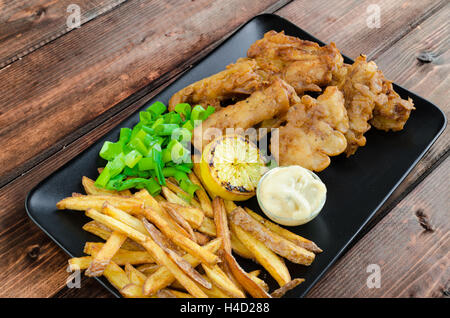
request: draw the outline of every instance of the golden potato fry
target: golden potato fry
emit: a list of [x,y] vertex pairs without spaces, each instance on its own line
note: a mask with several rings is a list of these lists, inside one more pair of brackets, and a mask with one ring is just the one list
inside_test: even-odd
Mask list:
[[131,192],[129,190],[119,191],[104,189],[105,188],[100,188],[95,185],[95,181],[83,175],[82,180],[82,184],[86,194],[91,195],[110,195],[127,196],[131,196]]
[[173,203],[180,204],[178,205],[190,206],[190,204],[181,198],[175,193],[167,187],[166,186],[162,186],[162,194],[167,201]]
[[263,266],[278,283],[281,287],[287,283],[291,280],[290,274],[283,260],[279,257],[261,242],[253,236],[238,226],[231,222],[231,226],[235,232],[240,241],[251,251],[256,261]]
[[256,283],[264,290],[267,292],[269,291],[269,287],[266,282],[258,277],[260,270],[256,270],[248,273],[251,279]]
[[[149,295],[155,294],[159,290],[168,286],[175,281],[175,277],[166,267],[162,266],[154,273],[149,276],[144,284],[144,294]],[[221,244],[221,239],[214,239],[204,246],[209,252],[214,253],[220,248]],[[196,258],[189,254],[187,254],[182,257],[193,267],[200,265],[200,260]]]
[[[177,224],[163,208],[161,208],[160,203],[154,198],[150,195],[146,189],[143,189],[135,194],[135,197],[144,201],[144,208],[150,208],[152,213],[156,213],[166,221],[173,230],[180,232],[183,236],[189,237],[189,233],[186,232],[181,226]],[[164,199],[162,202],[166,202]]]
[[215,217],[214,216],[213,213],[212,204],[210,199],[207,194],[205,189],[195,174],[195,173],[191,172],[188,176],[191,181],[195,184],[200,187],[198,190],[196,190],[195,194],[199,200],[201,208],[205,213],[205,215],[211,218]]
[[301,283],[305,281],[304,279],[297,278],[293,280],[292,280],[278,289],[271,293],[271,296],[275,298],[280,298],[285,295],[285,293],[299,285]]
[[[154,259],[148,252],[144,250],[140,251],[132,251],[125,249],[120,248],[115,254],[112,259],[115,263],[122,266],[128,263],[132,265],[136,265],[150,263],[154,263]],[[104,243],[86,242],[84,249],[84,253],[90,255],[96,255],[100,250],[103,247]]]
[[230,215],[230,221],[239,226],[265,244],[269,248],[280,256],[284,257],[294,263],[306,265],[310,265],[315,258],[315,254],[299,246],[294,244],[268,229],[249,215],[245,210],[240,207],[238,207],[232,211]]
[[274,223],[273,223],[246,207],[245,206],[245,211],[256,220],[273,232],[290,241],[295,244],[312,252],[317,253],[323,252],[314,242],[295,234],[288,230]]
[[131,283],[126,285],[120,290],[121,295],[125,297],[126,298],[156,298],[153,296],[147,296],[142,293],[142,286],[139,286]]
[[165,209],[167,213],[171,216],[174,221],[189,233],[189,235],[190,239],[197,243],[197,239],[191,226],[174,208],[166,206]]
[[199,226],[196,230],[207,235],[214,237],[217,235],[216,232],[216,228],[213,220],[207,217],[204,217],[203,221],[200,227]]
[[117,208],[116,208],[107,202],[105,202],[103,206],[101,211],[102,213],[111,217],[129,226],[145,235],[149,235],[148,234],[145,228],[140,220],[129,214]]
[[117,252],[125,241],[127,237],[125,234],[115,231],[114,231],[100,250],[94,257],[90,265],[84,274],[91,277],[97,276],[101,276],[106,267],[110,262],[112,258]]
[[211,239],[210,237],[202,233],[194,231],[194,234],[196,238],[196,242],[200,245],[202,245],[202,246],[208,243]]
[[216,265],[212,266],[207,266],[209,265],[202,264],[202,268],[203,268],[207,276],[211,281],[214,284],[220,288],[224,292],[229,296],[233,298],[245,298],[245,294],[234,284],[222,270],[221,268]]
[[87,209],[86,215],[101,223],[102,223],[114,230],[121,232],[138,242],[152,255],[157,263],[162,266],[165,266],[186,289],[193,296],[201,298],[206,298],[207,296],[198,286],[195,282],[190,279],[167,255],[150,237],[145,235],[129,226],[97,211],[93,209]]
[[[105,226],[95,221],[91,221],[87,223],[81,228],[86,231],[91,233],[105,240],[106,241],[110,236],[112,232],[112,230],[111,230]],[[127,250],[134,251],[143,251],[144,249],[142,246],[128,238],[127,239],[123,244],[122,247]]]
[[88,195],[84,196],[74,197],[69,197],[59,201],[56,205],[58,209],[67,209],[84,211],[90,208],[100,211],[104,203],[107,201],[115,207],[127,212],[137,212],[143,208],[143,201],[132,198],[116,196],[98,195]]
[[142,221],[145,227],[152,238],[162,249],[163,251],[167,253],[172,260],[177,264],[179,268],[183,271],[191,278],[202,286],[209,289],[211,288],[211,283],[203,278],[188,262],[175,252],[171,249],[167,243],[168,239],[166,239],[164,235],[152,224],[142,217]]
[[141,211],[141,215],[148,219],[153,223],[173,242],[182,249],[193,256],[200,259],[202,262],[213,265],[213,264],[217,263],[219,259],[218,256],[210,252],[204,248],[178,232],[170,228],[165,220],[155,213],[151,213],[151,210],[146,209]]
[[161,267],[157,264],[151,263],[147,263],[149,264],[144,264],[137,267],[137,269],[143,273],[147,276],[154,273],[156,270],[160,268]]
[[223,240],[221,251],[222,251],[225,258],[226,263],[234,277],[243,288],[251,295],[256,298],[271,298],[258,284],[256,284],[240,266],[232,255],[231,252],[231,244],[226,211],[223,200],[217,196],[213,201],[214,220],[217,231],[217,236]]
[[177,181],[172,182],[171,179],[166,179],[166,186],[172,191],[180,198],[189,204],[189,206],[192,206],[200,209],[201,207],[200,203],[194,198],[191,198],[190,195],[183,190],[175,183]]
[[192,298],[192,296],[187,293],[186,293],[179,291],[171,289],[168,290],[172,293],[172,294],[176,296],[176,298]]
[[125,266],[125,272],[127,275],[127,276],[131,283],[142,287],[147,277],[147,276],[138,270],[129,263],[128,262]]
[[125,286],[130,283],[130,282],[127,276],[122,268],[112,261],[111,261],[104,270],[103,275],[116,289],[120,290]]
[[169,211],[167,210],[173,210],[179,214],[195,229],[199,228],[202,224],[205,216],[203,211],[197,208],[193,207],[188,207],[174,203],[166,202],[161,202],[160,204],[162,208],[164,208],[168,213]]

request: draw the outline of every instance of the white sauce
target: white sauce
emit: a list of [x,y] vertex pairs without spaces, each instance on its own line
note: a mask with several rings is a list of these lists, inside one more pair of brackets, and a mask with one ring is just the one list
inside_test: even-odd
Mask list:
[[308,222],[318,214],[323,206],[326,198],[326,186],[321,180],[310,171],[299,166],[287,166],[276,168],[270,171],[263,177],[257,190],[258,201],[262,209],[267,215],[270,218],[276,222],[285,225],[299,225]]

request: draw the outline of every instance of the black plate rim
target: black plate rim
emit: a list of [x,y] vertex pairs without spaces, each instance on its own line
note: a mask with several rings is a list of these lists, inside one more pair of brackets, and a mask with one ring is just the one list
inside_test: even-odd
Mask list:
[[[300,297],[304,297],[310,290],[324,275],[335,262],[339,259],[350,244],[354,243],[355,239],[363,229],[373,218],[375,214],[404,180],[423,157],[434,144],[446,128],[448,120],[445,114],[438,106],[426,99],[416,94],[400,85],[394,83],[394,85],[411,94],[419,97],[426,101],[429,105],[434,107],[440,114],[443,120],[440,129],[434,137],[401,177],[398,181],[370,214],[347,243],[345,243],[336,255],[315,278],[304,291]],[[77,159],[81,154],[89,150],[95,143],[94,143],[78,154],[56,170],[35,185],[28,193],[25,199],[25,209],[28,216],[36,225],[70,257],[77,257],[71,253],[50,233],[33,217],[28,206],[30,199],[34,192],[54,174],[63,169],[73,161]],[[204,59],[215,51],[219,49],[224,42],[233,36],[240,30],[257,18],[266,16],[275,17],[301,30],[320,44],[326,44],[290,21],[276,14],[270,13],[265,13],[255,16],[240,26],[231,33],[215,48],[205,56],[196,62],[186,71],[179,74],[179,77],[183,76],[190,69],[198,64]],[[104,278],[94,277],[104,288],[118,298],[122,297]],[[109,130],[106,134],[121,124],[125,120],[134,115],[134,112],[122,120]],[[341,56],[353,62],[353,60],[344,55]],[[129,98],[140,91],[128,96]]]

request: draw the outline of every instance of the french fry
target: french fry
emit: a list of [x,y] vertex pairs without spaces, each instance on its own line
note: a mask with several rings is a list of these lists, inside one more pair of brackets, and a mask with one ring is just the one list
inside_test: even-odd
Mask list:
[[175,222],[183,228],[188,232],[190,237],[193,241],[197,243],[197,239],[191,226],[174,208],[168,207],[166,205],[165,209]]
[[211,281],[213,283],[229,296],[233,298],[245,298],[245,294],[239,289],[217,265],[211,266],[206,265],[202,263],[202,266],[207,276]]
[[246,207],[245,208],[246,212],[256,220],[273,232],[290,241],[295,244],[312,252],[317,253],[323,252],[314,242],[295,234],[288,230],[274,223],[273,223]]
[[146,275],[141,272],[131,265],[132,264],[127,263],[125,266],[125,272],[127,275],[127,276],[131,283],[142,287],[147,277]]
[[116,208],[107,202],[105,202],[102,207],[102,213],[111,217],[129,226],[145,235],[149,235],[148,234],[144,226],[140,220],[129,214],[117,208]]
[[224,204],[223,199],[216,197],[213,201],[214,220],[217,232],[217,236],[223,240],[222,247],[221,249],[225,258],[225,260],[232,274],[243,288],[251,295],[256,298],[270,298],[269,294],[251,279],[249,275],[243,270],[232,255],[231,252],[231,246],[230,235],[228,226],[227,215]]
[[101,276],[106,267],[110,262],[112,258],[120,248],[126,239],[128,237],[124,234],[116,231],[114,231],[100,250],[94,257],[89,267],[84,274],[91,277],[97,276]]
[[151,213],[150,209],[146,209],[141,211],[141,215],[145,217],[153,223],[173,242],[182,249],[193,256],[199,259],[203,262],[212,265],[218,262],[219,259],[218,256],[210,252],[204,248],[178,232],[170,228],[165,220],[155,213]]
[[187,275],[202,286],[209,289],[211,288],[211,283],[203,278],[188,262],[179,255],[170,249],[166,241],[168,241],[164,236],[154,225],[150,223],[143,217],[142,221],[145,227],[152,238],[162,249],[163,251],[167,253],[172,260],[177,264],[180,269],[184,271]]
[[204,245],[208,243],[211,239],[210,237],[202,233],[194,231],[195,239],[196,237],[196,242],[200,245]]
[[214,237],[217,235],[216,232],[216,228],[213,220],[207,217],[204,217],[203,221],[200,227],[197,228],[198,231],[207,235]]
[[169,202],[179,204],[179,205],[190,206],[190,204],[184,200],[177,196],[177,194],[175,193],[167,187],[166,186],[162,186],[162,193],[165,199]]
[[160,204],[162,208],[163,208],[168,212],[170,211],[168,210],[173,210],[179,214],[195,229],[199,228],[202,224],[205,217],[203,211],[197,208],[193,207],[188,207],[174,203],[166,202],[161,202]]
[[239,240],[252,252],[254,259],[266,269],[270,274],[278,283],[281,287],[287,283],[291,280],[290,274],[283,260],[279,257],[261,242],[253,236],[238,226],[231,222],[231,226],[235,232]]
[[310,265],[315,258],[315,254],[287,240],[275,233],[271,231],[253,218],[243,209],[239,206],[230,213],[230,221],[239,226],[262,242],[274,252],[283,257],[284,257],[294,263],[306,265]]
[[170,291],[172,290],[166,289],[161,289],[163,290],[159,290],[156,295],[158,299],[159,298],[178,298]]
[[224,204],[223,199],[217,196],[212,202],[214,214],[214,221],[216,228],[217,236],[223,240],[222,246],[222,250],[227,251],[225,252],[231,253],[230,230],[229,232],[227,217]]
[[[144,284],[144,294],[149,295],[156,293],[157,291],[170,285],[175,281],[175,277],[166,267],[162,266],[155,272],[149,276]],[[216,239],[211,241],[203,247],[212,253],[214,253],[220,248],[222,240]],[[200,260],[196,258],[189,254],[187,254],[182,257],[193,267],[200,265]]]
[[154,296],[145,296],[142,292],[142,286],[139,286],[131,283],[126,285],[120,290],[121,295],[125,297],[126,298],[154,298]]
[[[263,289],[267,292],[269,291],[269,288],[266,282],[258,277],[258,276],[260,272],[259,270],[256,270],[248,273],[251,279],[256,283]],[[285,284],[284,286],[286,286]]]
[[[241,243],[234,232],[232,228],[231,229],[230,236],[232,248],[234,252],[235,252],[240,256],[245,258],[252,259],[253,258],[253,254]],[[213,220],[205,216],[202,225],[196,230],[198,231],[205,234],[214,237],[217,237],[216,228]]]
[[166,202],[165,198],[160,195],[158,195],[154,197],[157,202]]
[[194,192],[199,200],[201,208],[205,213],[208,217],[212,218],[214,217],[213,212],[212,205],[211,201],[206,192],[206,191],[200,181],[195,174],[195,173],[191,172],[188,176],[191,181],[192,182],[198,186],[199,186],[199,189]]
[[271,293],[271,296],[275,298],[280,298],[285,295],[288,291],[294,288],[304,281],[304,279],[297,278],[293,280],[292,280],[278,289]]
[[137,267],[137,269],[143,273],[147,276],[154,273],[156,270],[160,268],[160,266],[156,264],[152,263],[147,263],[149,264],[144,264]]
[[56,205],[58,209],[64,209],[77,210],[84,211],[90,208],[100,211],[104,203],[107,201],[115,207],[127,212],[136,212],[143,208],[143,201],[132,198],[116,196],[98,195],[85,195],[77,197],[69,197],[59,201]]
[[85,257],[72,258],[68,260],[69,266],[69,271],[74,272],[72,271],[79,270],[83,270],[88,268],[92,261],[93,257],[91,256],[83,256]]
[[127,196],[131,196],[131,192],[128,190],[120,191],[110,190],[106,189],[97,187],[95,184],[94,180],[91,179],[83,175],[82,180],[82,184],[86,194],[91,195],[108,195]]
[[180,198],[185,201],[191,206],[198,208],[202,208],[199,202],[194,198],[190,198],[190,195],[180,188],[177,184],[173,182],[169,179],[166,179],[166,186]]
[[176,296],[176,298],[192,298],[192,296],[186,293],[171,289],[169,289],[170,292]]
[[99,222],[104,224],[112,229],[123,233],[141,244],[154,258],[159,265],[165,266],[186,289],[193,296],[201,298],[206,298],[207,296],[198,286],[195,282],[190,279],[167,255],[150,237],[143,234],[129,226],[97,211],[93,209],[87,209],[86,215]]
[[[145,250],[141,251],[132,251],[120,248],[115,254],[112,259],[115,263],[122,266],[128,263],[132,265],[137,265],[151,263],[154,265],[154,260],[152,256]],[[103,247],[104,243],[86,242],[84,249],[84,253],[90,255],[96,255],[100,250]]]
[[[81,228],[86,231],[91,233],[105,240],[106,241],[110,236],[112,232],[113,231],[109,229],[105,226],[95,221],[91,221],[87,223]],[[143,251],[144,249],[142,246],[128,238],[127,239],[123,244],[122,247],[127,250],[134,251]]]
[[173,230],[178,231],[183,235],[187,237],[189,237],[189,233],[188,233],[179,225],[175,222],[165,210],[161,208],[160,203],[154,198],[150,195],[146,189],[142,189],[142,190],[136,193],[135,192],[135,197],[139,199],[144,201],[144,207],[146,208],[150,208],[152,212],[152,213],[156,213],[161,217],[165,219],[168,224]]
[[130,282],[127,276],[122,268],[112,261],[111,261],[105,269],[103,273],[103,275],[116,289],[120,290],[125,286],[130,283]]

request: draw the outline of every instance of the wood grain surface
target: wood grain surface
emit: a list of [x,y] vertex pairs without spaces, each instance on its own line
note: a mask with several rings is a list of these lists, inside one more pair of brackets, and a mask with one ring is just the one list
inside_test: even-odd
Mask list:
[[[32,52],[72,30],[73,27],[69,27],[66,22],[73,9],[68,5],[75,4],[74,0],[63,0],[59,1],[51,0],[19,0],[17,1],[9,1],[7,5],[5,2],[0,3],[0,69],[6,66]],[[80,26],[102,14],[112,10],[126,0],[90,0],[77,3],[80,9]]]
[[[2,297],[98,297],[109,296],[95,280],[83,280],[83,289],[65,289],[67,256],[25,216],[23,204],[26,193],[37,183],[90,145],[138,108],[147,99],[162,89],[161,85],[187,69],[190,64],[199,59],[235,28],[260,12],[281,7],[287,1],[215,1],[198,0],[194,2],[170,1],[128,1],[86,23],[80,28],[63,35],[0,70],[0,146],[4,149],[0,154],[0,163],[3,167],[0,179],[0,235],[0,279],[3,287],[0,291]],[[445,30],[449,7],[445,1],[334,1],[294,1],[276,12],[325,42],[334,41],[343,53],[353,58],[362,53],[374,58],[387,77],[433,101],[448,113],[448,34]],[[438,265],[429,269],[426,261],[419,256],[425,252],[405,244],[403,234],[414,234],[414,228],[388,232],[393,229],[376,225],[368,235],[376,231],[372,239],[357,243],[333,270],[334,278],[329,275],[311,292],[309,296],[410,296],[397,289],[370,291],[360,289],[367,276],[365,263],[367,251],[377,251],[369,254],[374,261],[383,260],[383,273],[395,267],[395,275],[383,275],[383,282],[388,286],[411,272],[412,261],[425,271],[427,280],[437,284],[432,289],[418,283],[414,296],[435,296],[436,287],[446,276],[441,266],[448,255],[438,245],[448,239],[441,230],[432,233],[434,239],[427,242]],[[404,207],[427,191],[423,184],[442,185],[449,167],[442,164],[448,154],[448,136],[446,132],[405,181],[389,203],[383,207],[384,214],[392,209],[388,217],[399,220],[408,216]],[[381,29],[371,29],[366,26],[367,7],[374,2],[381,7]],[[389,234],[391,249],[406,248],[403,257],[412,259],[400,262],[394,257],[382,256],[387,252],[376,244]],[[347,269],[352,263],[361,264],[363,273],[358,274],[361,282],[350,288],[353,273]],[[418,63],[416,56],[425,50],[437,56],[430,64]],[[123,103],[124,98],[140,90],[131,102]],[[431,198],[442,201],[445,197],[436,195]],[[99,1],[102,5],[107,6],[107,1]],[[421,206],[427,214],[433,213]],[[39,252],[35,258],[37,244]]]

